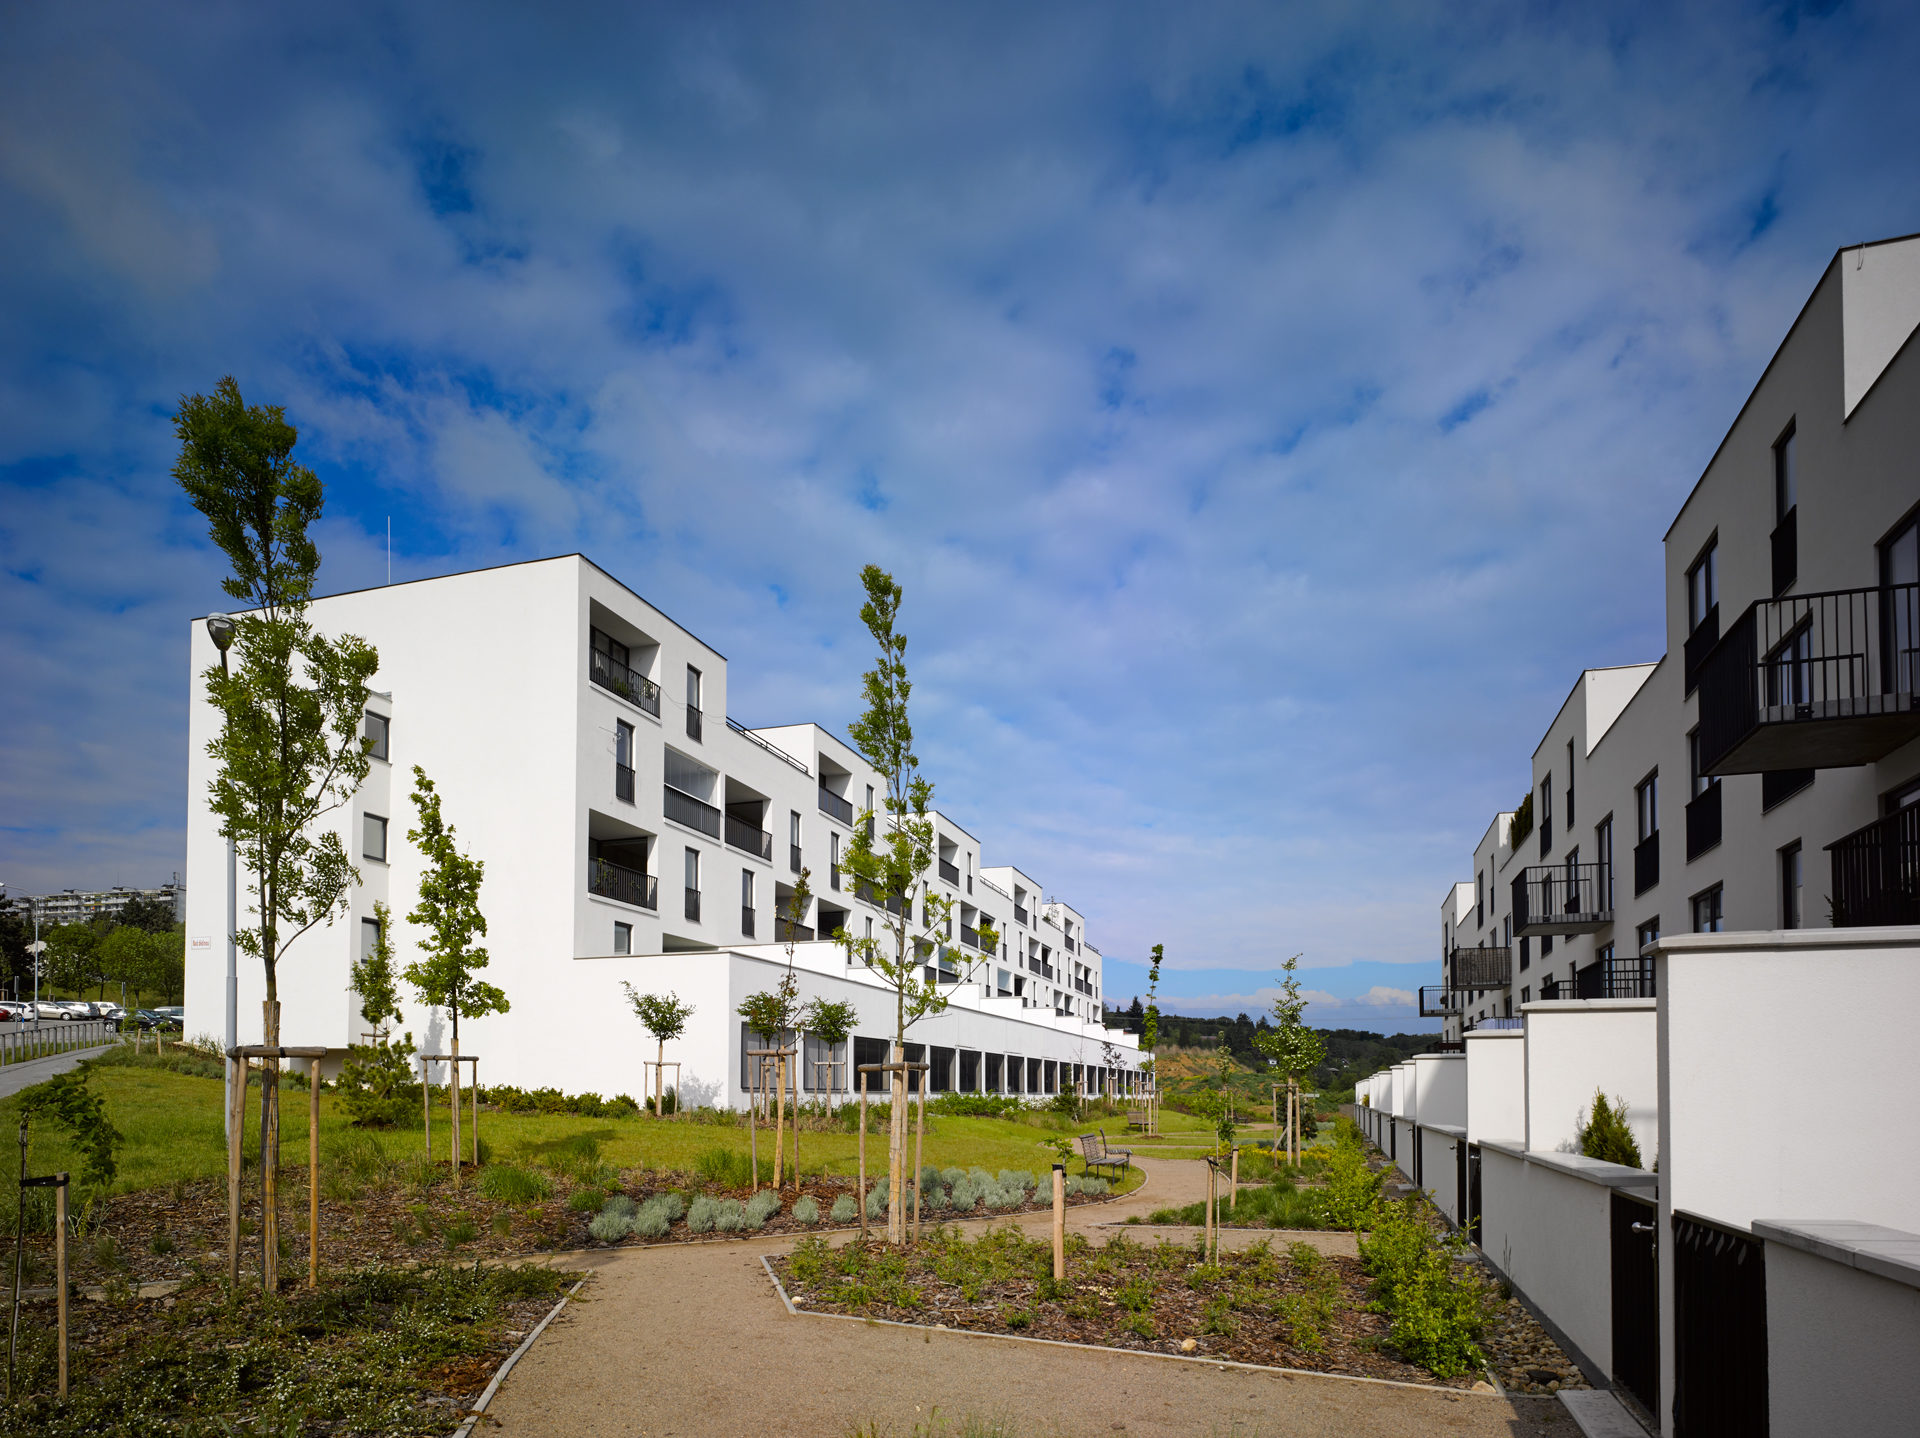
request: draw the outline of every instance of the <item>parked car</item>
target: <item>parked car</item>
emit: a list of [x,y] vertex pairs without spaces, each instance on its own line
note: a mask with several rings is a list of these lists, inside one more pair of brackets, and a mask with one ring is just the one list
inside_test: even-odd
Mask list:
[[179,1032],[182,1026],[180,1020],[174,1017],[167,1011],[142,1009],[136,1011],[132,1020],[141,1031]]
[[27,1003],[7,1000],[0,1000],[0,1022],[17,1021],[22,1021],[29,1017],[31,1005]]
[[180,1006],[166,1006],[155,1009],[154,1012],[172,1018],[176,1024],[184,1025],[184,1008]]

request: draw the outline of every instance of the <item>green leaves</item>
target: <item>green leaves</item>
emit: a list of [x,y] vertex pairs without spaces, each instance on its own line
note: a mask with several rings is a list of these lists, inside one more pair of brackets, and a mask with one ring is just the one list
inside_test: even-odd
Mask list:
[[623,982],[623,986],[632,1007],[649,1034],[662,1043],[679,1038],[684,1031],[687,1021],[695,1011],[693,1005],[681,1003],[673,991],[664,996],[638,993],[630,983]]
[[124,1138],[109,1120],[103,1099],[90,1088],[88,1071],[84,1068],[63,1074],[23,1091],[20,1104],[24,1114],[51,1119],[70,1134],[83,1156],[82,1182],[97,1193],[104,1193],[117,1172],[117,1151]]
[[454,829],[443,820],[440,796],[422,768],[416,765],[412,799],[419,816],[418,826],[407,833],[426,861],[419,886],[419,902],[407,918],[426,931],[418,946],[424,957],[407,967],[404,977],[418,990],[423,1003],[450,1010],[456,1043],[459,1019],[508,1012],[509,1004],[502,990],[474,976],[489,965],[489,953],[472,942],[488,932],[478,901],[485,864],[459,852]]
[[1637,1140],[1626,1121],[1627,1107],[1625,1100],[1617,1097],[1610,1106],[1603,1092],[1596,1088],[1590,1115],[1580,1127],[1577,1135],[1581,1153],[1585,1156],[1637,1169],[1644,1166]]
[[376,902],[374,912],[377,928],[376,942],[369,953],[351,965],[351,986],[360,995],[362,1015],[369,1024],[379,1029],[402,1020],[398,1005],[399,996],[393,962],[390,910],[384,902]]
[[814,999],[802,1012],[799,1023],[811,1035],[832,1049],[845,1042],[852,1033],[858,1019],[857,1007],[851,1002],[842,1000]]
[[1282,993],[1272,1004],[1274,1028],[1255,1036],[1254,1043],[1278,1070],[1288,1078],[1301,1079],[1311,1075],[1325,1058],[1325,1038],[1304,1025],[1300,1018],[1309,1000],[1300,997],[1296,971],[1299,955],[1295,954],[1283,964]]

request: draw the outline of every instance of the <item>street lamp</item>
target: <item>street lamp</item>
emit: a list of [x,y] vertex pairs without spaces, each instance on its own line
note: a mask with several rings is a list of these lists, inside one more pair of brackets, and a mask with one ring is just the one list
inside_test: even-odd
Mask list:
[[[235,841],[229,832],[226,849],[226,894],[227,906],[226,929],[225,1046],[229,1054],[237,1045],[237,958],[235,937],[237,930],[237,874]],[[220,653],[223,678],[228,674],[228,652],[236,631],[235,620],[223,613],[214,613],[206,617],[207,632]],[[223,1110],[227,1137],[231,1142],[233,1118],[233,1064],[229,1061],[223,1065],[225,1102]]]

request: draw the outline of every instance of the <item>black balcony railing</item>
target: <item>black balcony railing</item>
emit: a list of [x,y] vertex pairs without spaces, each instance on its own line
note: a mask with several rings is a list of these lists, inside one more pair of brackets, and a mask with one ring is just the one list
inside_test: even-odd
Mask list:
[[719,809],[671,786],[664,786],[663,811],[666,817],[718,839],[722,831],[722,814]]
[[829,875],[830,887],[837,892],[842,887],[841,878],[841,869],[837,863],[830,866]]
[[703,715],[701,710],[690,704],[686,708],[686,733],[689,738],[697,741],[702,739],[703,733]]
[[725,722],[729,729],[764,751],[804,775],[812,773],[804,764],[770,743],[731,717],[726,715]]
[[598,896],[657,911],[657,881],[656,877],[601,859],[591,859],[588,864],[588,891]]
[[940,877],[946,882],[957,886],[960,881],[960,873],[957,866],[944,859],[939,859],[938,866]]
[[1686,640],[1683,647],[1683,673],[1686,693],[1691,694],[1698,685],[1702,668],[1720,638],[1719,616],[1717,604],[1708,609],[1707,613]]
[[1419,989],[1419,1017],[1447,1017],[1452,1011],[1444,986],[1426,986]]
[[1704,662],[1700,673],[1699,740],[1701,770],[1717,775],[1801,768],[1847,767],[1873,762],[1920,734],[1920,707],[1915,703],[1916,670],[1920,670],[1920,585],[1905,585],[1789,596],[1754,603],[1737,619]]
[[845,798],[835,794],[823,785],[818,789],[818,803],[821,811],[842,823],[851,826],[854,820],[854,812],[852,804]]
[[743,905],[741,912],[741,931],[744,937],[754,937],[756,933],[755,909]]
[[660,694],[658,685],[623,663],[597,650],[590,652],[590,677],[593,682],[629,701],[656,717],[660,714]]
[[803,868],[803,859],[801,846],[797,844],[790,844],[790,869],[797,873]]
[[1797,579],[1797,506],[1788,510],[1771,533],[1771,592],[1777,598]]
[[760,829],[754,824],[735,817],[730,814],[725,816],[725,842],[731,847],[755,854],[762,859],[771,860],[773,839],[770,832]]
[[806,925],[796,925],[789,919],[782,917],[775,917],[775,938],[777,942],[803,942],[815,940],[815,929]]
[[1718,845],[1722,838],[1722,785],[1716,782],[1691,799],[1685,809],[1686,856],[1689,863]]
[[631,767],[615,762],[615,787],[617,800],[632,803],[634,799],[634,771]]
[[1024,926],[1029,925],[1029,918],[1027,910],[1023,907],[1016,904],[1014,908],[1014,913],[1017,924]]
[[977,950],[982,947],[978,933],[975,929],[963,923],[960,927],[960,937],[962,942]]
[[1660,875],[1660,836],[1657,830],[1646,838],[1637,843],[1634,849],[1634,869],[1635,897],[1639,896],[1658,884]]
[[1604,864],[1593,862],[1575,865],[1546,865],[1527,868],[1513,882],[1514,931],[1516,935],[1550,935],[1592,932],[1612,923],[1610,874]]
[[1831,862],[1832,922],[1835,927],[1920,925],[1920,805],[1909,805],[1826,846]]
[[1456,991],[1467,991],[1506,988],[1511,982],[1512,964],[1511,949],[1503,946],[1455,947],[1451,953],[1450,980],[1446,986]]
[[1070,936],[1066,936],[1063,941],[1068,951],[1075,952],[1079,952],[1079,946],[1076,940]]
[[697,922],[701,919],[701,897],[699,889],[687,888],[685,892],[685,903],[684,912],[687,920]]

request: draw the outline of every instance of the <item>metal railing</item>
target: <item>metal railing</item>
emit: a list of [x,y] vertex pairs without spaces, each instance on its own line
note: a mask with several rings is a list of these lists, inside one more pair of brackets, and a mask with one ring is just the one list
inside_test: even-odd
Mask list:
[[777,942],[804,942],[814,940],[816,936],[814,928],[806,925],[796,925],[790,920],[783,917],[775,917],[775,937]]
[[666,817],[718,839],[722,832],[722,814],[719,809],[670,785],[664,786],[663,811]]
[[701,895],[699,889],[689,888],[685,890],[685,902],[684,913],[687,920],[697,922],[701,919]]
[[1029,920],[1028,911],[1023,907],[1017,904],[1014,907],[1014,912],[1016,923],[1022,926],[1029,926]]
[[944,859],[939,859],[938,864],[938,870],[941,878],[946,882],[957,886],[960,881],[960,873],[957,866]]
[[727,716],[725,721],[728,728],[804,775],[811,775],[811,771],[807,766],[770,743],[735,720],[731,716]]
[[0,1064],[9,1064],[71,1051],[75,1049],[118,1042],[121,1022],[107,1019],[28,1019],[0,1023]]
[[1660,831],[1656,830],[1645,839],[1638,842],[1634,849],[1634,873],[1636,898],[1658,884],[1660,875]]
[[1512,952],[1507,946],[1484,946],[1472,947],[1455,946],[1451,955],[1451,978],[1446,987],[1461,992],[1504,988],[1510,984],[1512,971]]
[[1762,772],[1770,768],[1843,767],[1875,761],[1920,733],[1920,709],[1915,705],[1916,672],[1920,670],[1920,585],[1902,585],[1787,596],[1755,602],[1737,619],[1706,658],[1700,671],[1699,740],[1701,770],[1715,774]]
[[634,801],[635,787],[635,775],[632,767],[615,762],[615,781],[616,799],[630,803]]
[[1722,786],[1716,781],[1689,801],[1685,808],[1686,857],[1689,863],[1722,841]]
[[743,936],[751,938],[756,936],[756,922],[754,909],[743,905],[741,912],[741,929]]
[[1920,805],[1910,805],[1826,845],[1831,865],[1832,925],[1837,928],[1920,924]]
[[697,741],[703,738],[703,715],[701,709],[689,703],[686,707],[686,733],[688,737]]
[[1577,933],[1594,930],[1612,922],[1611,877],[1606,865],[1596,861],[1571,866],[1560,864],[1529,867],[1513,880],[1514,933],[1519,935]]
[[1683,644],[1683,674],[1686,694],[1691,694],[1698,685],[1703,666],[1720,639],[1719,612],[1716,603],[1695,627]]
[[854,821],[854,811],[851,802],[821,785],[818,790],[818,802],[820,811],[850,827]]
[[963,923],[960,927],[960,937],[962,942],[977,950],[982,947],[978,933],[974,928]]
[[1443,986],[1423,986],[1418,990],[1419,1006],[1419,1017],[1447,1017],[1452,1011],[1449,996]]
[[657,910],[657,877],[602,859],[589,859],[588,864],[588,891],[593,894],[651,910]]
[[597,650],[591,650],[589,672],[592,681],[657,717],[660,713],[660,692],[657,684],[623,663]]
[[1064,937],[1063,943],[1069,952],[1078,952],[1079,946],[1076,940],[1071,935]]
[[751,852],[764,859],[771,860],[773,842],[771,833],[730,814],[725,816],[725,841],[727,845],[746,852]]

